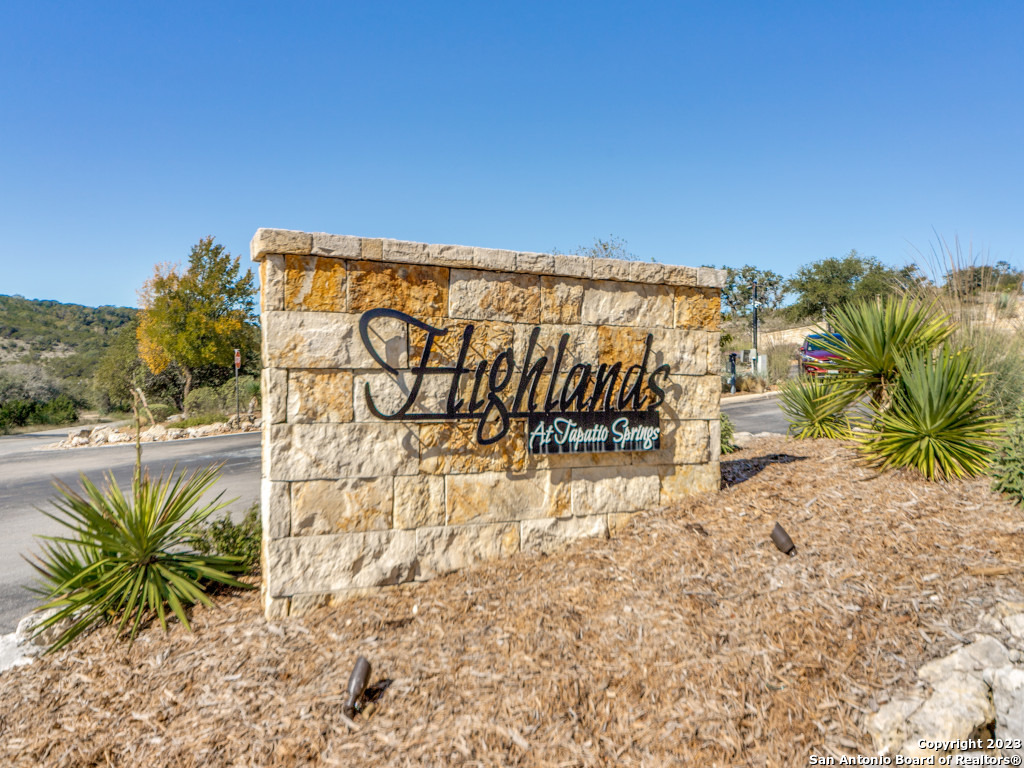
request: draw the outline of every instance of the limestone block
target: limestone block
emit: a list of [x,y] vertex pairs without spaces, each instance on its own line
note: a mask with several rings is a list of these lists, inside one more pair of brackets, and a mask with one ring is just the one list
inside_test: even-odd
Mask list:
[[275,482],[267,478],[261,478],[261,520],[264,537],[271,539],[283,538],[291,535],[291,508],[289,483]]
[[697,270],[697,285],[703,287],[722,289],[726,282],[727,274],[726,270],[704,267],[699,267]]
[[394,477],[394,502],[393,527],[397,529],[408,529],[443,525],[445,521],[445,478],[441,476],[419,475],[404,475]]
[[412,533],[416,536],[418,557],[416,575],[417,580],[424,580],[467,567],[476,563],[506,557],[519,550],[519,527],[514,523],[495,524],[466,526],[448,526],[421,528]]
[[270,479],[278,481],[294,481],[356,477],[377,477],[416,473],[419,465],[419,453],[415,425],[396,423],[378,423],[368,424],[351,423],[347,424],[317,424],[269,425],[270,440],[269,461],[264,453]]
[[426,474],[458,474],[490,471],[509,472],[522,472],[525,466],[526,458],[525,423],[522,419],[512,422],[508,434],[502,439],[489,445],[478,445],[476,438],[477,422],[467,421],[420,425],[420,452],[419,471]]
[[539,276],[457,269],[453,269],[450,276],[448,313],[451,317],[477,320],[519,322],[537,324],[540,319],[540,280]]
[[362,260],[369,261],[381,261],[383,258],[383,240],[379,239],[374,239],[362,238],[360,245],[360,256]]
[[280,423],[286,421],[287,411],[288,374],[286,370],[277,368],[264,368],[261,373],[261,392],[263,400],[264,420],[269,423]]
[[595,280],[605,280],[628,281],[631,279],[630,274],[630,262],[622,259],[608,258],[594,258],[592,262],[592,275]]
[[554,271],[555,259],[554,255],[528,252],[520,252],[516,254],[516,271],[529,274],[552,274]]
[[645,340],[648,333],[653,336],[651,357],[648,367],[651,371],[663,364],[669,364],[672,374],[705,374],[707,369],[707,345],[706,336],[703,332],[672,329],[599,326],[597,330],[599,359],[606,362],[622,361],[625,366],[642,360]]
[[976,641],[942,658],[934,660],[920,667],[918,671],[919,679],[934,685],[956,673],[960,672],[980,677],[985,669],[998,668],[1010,663],[1007,649],[1000,641],[990,636],[979,636]]
[[[466,361],[466,366],[472,368],[481,360],[492,362],[499,353],[513,345],[518,326],[509,323],[497,322],[482,323],[477,321],[435,317],[421,317],[420,319],[433,327],[447,330],[446,334],[434,337],[430,357],[428,363],[433,366],[454,366],[457,361],[466,326],[473,324],[474,329],[471,339],[469,356]],[[414,366],[420,363],[427,336],[426,332],[414,327],[409,327],[409,359]]]
[[936,754],[935,750],[922,749],[918,744],[922,740],[936,742],[969,738],[978,727],[992,722],[995,717],[995,709],[991,699],[988,685],[979,677],[962,672],[953,672],[950,676],[936,683],[932,695],[907,719],[907,738],[900,753],[909,757],[921,757]]
[[255,234],[250,244],[251,256],[254,261],[259,261],[265,254],[288,254],[307,255],[311,252],[312,244],[312,235],[305,232],[288,230],[259,228]]
[[313,233],[312,248],[311,253],[315,256],[323,256],[341,259],[361,259],[361,239],[357,237],[324,233]]
[[[560,373],[566,373],[573,365],[586,363],[593,365],[596,372],[596,364],[600,362],[616,363],[616,360],[599,359],[601,345],[600,341],[602,329],[592,326],[567,324],[563,325],[542,325],[531,358],[531,365],[544,355],[549,359],[545,370],[549,373],[553,368],[562,335],[568,333],[569,337],[559,369]],[[515,324],[514,356],[517,364],[521,364],[525,358],[526,352],[534,326]],[[633,362],[640,363],[643,352],[643,343],[641,339],[638,356],[629,363],[624,362],[624,367]]]
[[391,308],[419,318],[441,316],[447,314],[449,269],[445,267],[428,266],[368,261],[354,261],[349,264],[349,312],[358,313],[377,308]]
[[434,256],[439,250],[438,246],[429,244],[386,239],[382,240],[382,261],[410,264],[431,264],[435,262]]
[[[994,738],[1006,740],[1020,739],[1024,733],[1024,670],[1017,666],[1007,665],[1000,668],[986,671],[985,679],[991,685],[995,714],[996,727]],[[1024,749],[1003,748],[1001,752],[1003,757],[1019,756],[1024,758]]]
[[[318,312],[270,312],[263,315],[264,365],[277,368],[379,368],[363,344],[358,329],[359,316],[354,314]],[[376,318],[370,326],[369,337],[380,355],[392,366],[398,368],[407,367],[407,324],[391,318]]]
[[330,480],[299,482],[292,484],[291,530],[293,536],[333,534],[346,532],[387,529],[391,527],[393,503],[393,479],[386,476],[378,478],[345,478],[337,480]]
[[611,513],[607,515],[607,521],[609,537],[614,538],[623,534],[631,525],[637,513],[629,512],[624,513]]
[[711,332],[707,334],[708,338],[707,369],[707,373],[711,375],[720,376],[722,369],[722,360],[720,340],[721,340],[721,332]]
[[608,522],[606,516],[598,514],[584,517],[556,518],[525,520],[521,522],[521,547],[524,552],[528,551],[548,553],[556,551],[581,538],[608,538]]
[[541,470],[517,474],[494,472],[450,476],[446,478],[447,525],[460,525],[470,523],[514,521],[533,518],[567,516],[571,514],[570,470]]
[[476,248],[473,258],[473,265],[475,268],[495,271],[516,272],[516,253],[512,251],[493,249]]
[[541,323],[566,324],[576,324],[580,322],[584,292],[585,282],[581,280],[548,276],[542,276],[540,280],[541,290]]
[[721,311],[721,295],[718,289],[679,287],[675,289],[675,328],[710,330],[718,331],[720,325]]
[[661,448],[646,453],[646,459],[649,463],[661,465],[692,464],[699,464],[711,461],[710,435],[709,420],[683,420],[677,421],[661,420]]
[[309,594],[296,595],[290,598],[291,603],[288,615],[292,617],[300,617],[305,616],[319,609],[330,605],[332,599],[332,595],[328,593],[313,593]]
[[290,602],[290,598],[286,597],[274,597],[266,594],[263,601],[265,618],[269,621],[279,621],[289,616]]
[[880,754],[897,754],[907,738],[907,720],[926,701],[923,696],[896,696],[873,714],[866,716],[866,729],[872,740],[874,751]]
[[295,369],[288,374],[287,399],[287,421],[291,424],[325,422],[341,423],[353,421],[353,374],[349,371]]
[[661,285],[665,283],[667,275],[671,267],[664,264],[653,262],[633,261],[629,263],[629,279],[634,282],[647,283]]
[[554,254],[554,273],[559,276],[588,278],[592,277],[593,271],[593,260],[589,257],[560,254]]
[[716,461],[705,464],[684,464],[661,468],[660,475],[661,482],[660,505],[665,506],[677,503],[686,497],[703,495],[717,492],[721,486],[720,464]]
[[354,588],[377,587],[397,584],[412,579],[417,561],[416,531],[386,530],[319,536],[303,536],[269,541],[267,545],[267,569],[263,572],[270,596],[287,596],[305,593],[322,593]]
[[474,264],[475,254],[477,249],[473,247],[453,245],[439,245],[434,256],[433,263],[441,266],[461,268],[471,268]]
[[[407,370],[403,370],[396,376],[386,372],[356,375],[353,384],[354,400],[354,417],[356,422],[370,422],[381,423],[381,419],[371,413],[366,401],[366,385],[369,384],[374,404],[380,412],[386,415],[397,413],[407,400],[416,378]],[[413,406],[409,409],[408,414],[444,413],[451,383],[450,376],[439,376],[425,375],[420,391]]]
[[665,391],[665,400],[661,407],[663,417],[673,419],[713,419],[718,417],[721,398],[721,378],[716,375],[670,375],[667,381],[659,376],[658,383]]
[[648,452],[591,452],[585,453],[553,454],[549,455],[541,454],[529,454],[526,463],[526,469],[557,469],[617,467],[646,463],[645,458]]
[[716,463],[720,461],[721,453],[721,418],[717,419],[712,419],[708,421],[708,428],[709,432],[708,443],[709,461]]
[[664,276],[664,281],[666,285],[679,286],[694,286],[698,284],[697,277],[697,268],[682,266],[668,266]]
[[346,307],[346,262],[326,257],[286,255],[285,260],[285,310],[297,311],[345,312]]
[[656,328],[671,328],[673,323],[672,317],[674,298],[673,289],[665,286],[595,280],[587,282],[582,301],[581,314],[582,322],[589,325],[641,326],[645,329]]
[[660,502],[660,483],[658,466],[624,466],[618,467],[583,469],[572,469],[571,486],[572,512],[574,516],[599,515],[611,513],[640,511],[657,507]]
[[259,271],[260,281],[260,301],[261,311],[264,312],[284,309],[285,283],[285,257],[281,255],[268,255],[260,263]]

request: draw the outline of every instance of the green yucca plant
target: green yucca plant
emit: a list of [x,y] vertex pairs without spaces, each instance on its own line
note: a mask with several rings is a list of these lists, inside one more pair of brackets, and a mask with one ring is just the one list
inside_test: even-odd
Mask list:
[[862,452],[880,468],[913,467],[930,479],[941,479],[977,476],[986,470],[1004,432],[1005,424],[989,413],[983,393],[983,374],[979,372],[969,349],[955,350],[944,344],[938,351],[914,349],[899,357],[896,362],[901,374],[888,405],[873,400],[870,406],[873,416],[872,428],[858,437]]
[[49,599],[43,607],[59,609],[37,627],[37,632],[69,619],[70,623],[49,650],[60,649],[94,624],[117,621],[119,637],[127,632],[132,642],[144,620],[155,615],[166,630],[168,609],[190,630],[184,607],[198,602],[210,605],[205,583],[216,582],[237,587],[248,587],[229,575],[244,570],[240,557],[203,555],[194,552],[204,519],[227,504],[220,503],[220,495],[200,508],[197,503],[217,479],[220,466],[212,466],[188,474],[172,472],[153,481],[147,472],[135,471],[129,495],[125,496],[111,473],[103,490],[82,475],[80,493],[57,481],[58,497],[51,502],[58,513],[43,513],[72,531],[69,536],[45,536],[42,551],[31,564],[42,575],[42,584],[34,590]]
[[831,378],[819,378],[802,376],[785,382],[779,391],[780,405],[789,422],[788,432],[798,438],[818,438],[849,439],[853,433],[846,411],[853,398],[849,392],[837,389],[838,380]]
[[840,399],[855,391],[857,396],[867,395],[873,403],[886,407],[900,378],[900,363],[910,352],[935,349],[947,340],[955,328],[950,318],[933,303],[927,303],[908,296],[892,297],[852,303],[836,309],[829,319],[833,335],[824,334],[817,343],[843,359],[829,364],[851,374],[839,378],[833,397]]

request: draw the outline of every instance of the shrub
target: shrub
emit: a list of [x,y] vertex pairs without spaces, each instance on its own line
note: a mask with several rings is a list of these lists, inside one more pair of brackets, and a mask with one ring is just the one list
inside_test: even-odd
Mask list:
[[734,437],[734,426],[729,417],[725,412],[720,412],[720,454],[729,454],[737,450],[737,446],[733,443]]
[[191,427],[201,426],[209,424],[225,422],[227,417],[223,414],[211,413],[207,413],[188,417],[177,422],[173,425],[175,428],[184,429]]
[[258,503],[251,506],[240,523],[235,524],[228,515],[204,524],[200,535],[196,542],[196,547],[199,552],[206,554],[216,554],[238,557],[247,572],[252,572],[258,569],[261,557],[262,531],[260,512],[260,507]]
[[165,403],[155,403],[149,406],[154,418],[159,422],[163,422],[172,415],[178,412],[177,408],[173,405]]
[[772,384],[779,384],[789,379],[792,362],[796,357],[796,347],[792,345],[777,344],[767,347],[764,354],[767,358],[767,371],[768,381]]
[[190,391],[185,400],[185,413],[189,416],[195,416],[213,414],[222,414],[226,411],[224,399],[219,391],[211,387],[199,387]]
[[224,506],[218,497],[201,508],[196,505],[218,478],[219,467],[208,467],[188,475],[171,473],[154,481],[147,472],[136,471],[128,497],[121,490],[111,474],[102,491],[83,475],[81,493],[57,481],[58,497],[51,502],[58,512],[45,514],[72,532],[67,536],[44,536],[43,552],[31,563],[43,577],[42,586],[34,590],[50,599],[42,608],[58,608],[57,612],[38,625],[37,633],[69,618],[71,622],[49,650],[58,650],[95,624],[118,621],[117,634],[133,641],[143,621],[155,615],[165,629],[168,609],[190,630],[184,607],[199,602],[210,605],[205,586],[211,581],[244,588],[231,574],[242,570],[239,557],[198,555],[194,548],[204,519]]
[[780,406],[789,422],[788,433],[800,438],[820,438],[849,439],[852,435],[851,423],[845,411],[853,399],[851,395],[837,388],[835,379],[801,376],[784,383],[779,392]]
[[992,487],[994,491],[1006,494],[1018,505],[1024,505],[1024,410],[1022,410],[1012,424],[1003,445],[993,458],[990,473],[993,479]]
[[40,424],[65,424],[77,421],[79,415],[77,405],[68,395],[61,394],[48,402],[37,405],[31,421]]

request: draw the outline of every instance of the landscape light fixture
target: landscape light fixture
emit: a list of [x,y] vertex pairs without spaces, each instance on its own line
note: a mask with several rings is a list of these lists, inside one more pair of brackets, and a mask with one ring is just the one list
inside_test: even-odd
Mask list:
[[348,698],[343,708],[344,714],[350,718],[354,718],[356,711],[356,705],[366,688],[371,670],[371,666],[365,657],[359,656],[349,679],[347,688]]
[[796,548],[791,538],[777,521],[771,533],[771,539],[777,548],[783,553],[789,556],[795,556],[796,552]]

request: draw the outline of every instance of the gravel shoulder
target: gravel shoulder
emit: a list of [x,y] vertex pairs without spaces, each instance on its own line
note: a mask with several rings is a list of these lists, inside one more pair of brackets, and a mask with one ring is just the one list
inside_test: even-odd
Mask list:
[[[872,755],[863,718],[898,692],[915,684],[917,667],[986,630],[979,617],[1005,601],[1024,601],[1018,587],[1024,552],[1020,510],[988,491],[986,480],[933,485],[907,473],[878,474],[860,464],[848,444],[761,436],[722,462],[723,490],[719,495],[641,514],[613,539],[581,541],[554,555],[520,554],[405,589],[338,602],[305,617],[266,623],[255,592],[222,594],[216,608],[193,611],[194,631],[147,629],[130,651],[101,629],[62,652],[0,675],[0,765],[288,766],[311,765],[806,765],[813,754]],[[348,675],[358,655],[369,658],[380,694],[372,714],[348,723],[341,714]],[[797,556],[785,557],[768,539],[777,520],[796,542]]]

